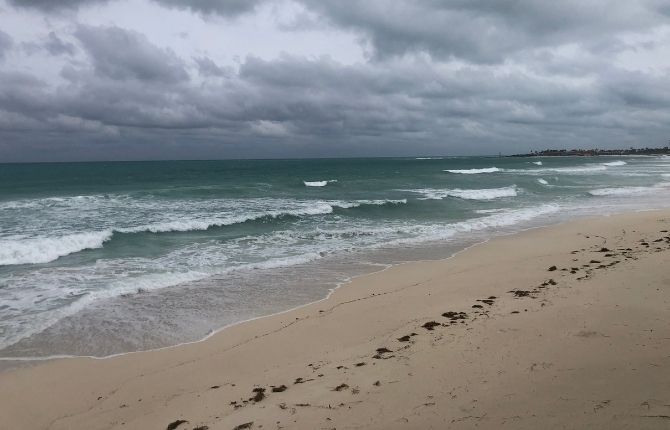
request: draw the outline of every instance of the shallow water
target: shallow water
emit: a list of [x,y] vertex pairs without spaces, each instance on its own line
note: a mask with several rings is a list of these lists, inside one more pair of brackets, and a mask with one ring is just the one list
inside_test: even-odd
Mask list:
[[7,357],[64,354],[100,356],[197,340],[226,325],[290,308],[325,297],[330,289],[352,276],[375,271],[395,262],[443,257],[491,236],[579,216],[668,206],[670,202],[670,157],[614,157],[508,158],[466,157],[456,158],[91,163],[0,165],[0,355]]

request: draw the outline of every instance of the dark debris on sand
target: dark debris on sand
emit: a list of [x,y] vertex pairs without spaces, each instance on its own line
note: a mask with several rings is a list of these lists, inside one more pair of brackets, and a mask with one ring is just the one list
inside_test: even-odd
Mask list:
[[180,425],[189,422],[185,420],[177,420],[175,421],[174,421],[167,426],[166,430],[173,430],[177,429]]
[[257,387],[252,390],[254,394],[255,395],[249,399],[255,401],[253,402],[258,402],[262,401],[265,397],[265,393],[266,389],[265,388]]
[[394,352],[385,347],[381,347],[376,349],[376,354],[371,358],[378,359],[386,359],[394,357],[393,355],[387,356],[383,355],[386,354]]
[[249,422],[241,424],[233,428],[233,430],[243,430],[252,428],[252,427],[254,423],[253,421],[251,422]]
[[463,312],[448,311],[448,312],[443,313],[442,316],[449,319],[453,321],[466,319],[468,318],[467,313]]
[[515,290],[510,292],[513,293],[515,297],[526,297],[530,296],[531,292],[532,291],[524,290]]
[[423,328],[430,331],[434,330],[434,328],[441,325],[440,323],[433,321],[429,321],[422,325]]

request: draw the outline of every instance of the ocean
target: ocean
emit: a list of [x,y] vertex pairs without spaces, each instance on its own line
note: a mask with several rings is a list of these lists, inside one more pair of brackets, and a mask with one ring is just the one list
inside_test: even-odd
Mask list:
[[548,157],[544,158],[440,157],[353,159],[121,162],[103,163],[0,164],[0,358],[39,357],[66,355],[103,356],[197,341],[226,326],[319,300],[353,276],[379,271],[392,264],[418,260],[445,258],[471,245],[499,235],[579,217],[670,206],[670,156],[641,157]]

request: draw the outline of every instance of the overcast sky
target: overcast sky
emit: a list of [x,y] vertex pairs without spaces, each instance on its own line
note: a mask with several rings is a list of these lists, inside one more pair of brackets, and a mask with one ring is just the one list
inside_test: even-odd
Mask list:
[[458,155],[511,153],[555,147],[665,146],[670,136],[670,0],[74,0],[0,0],[0,161],[238,158],[350,156]]

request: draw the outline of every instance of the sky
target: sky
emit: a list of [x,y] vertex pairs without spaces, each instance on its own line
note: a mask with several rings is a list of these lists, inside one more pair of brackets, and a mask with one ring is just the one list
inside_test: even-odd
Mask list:
[[328,157],[509,154],[551,148],[613,148],[665,146],[670,138],[670,0],[34,0],[0,0],[0,162],[111,160]]

